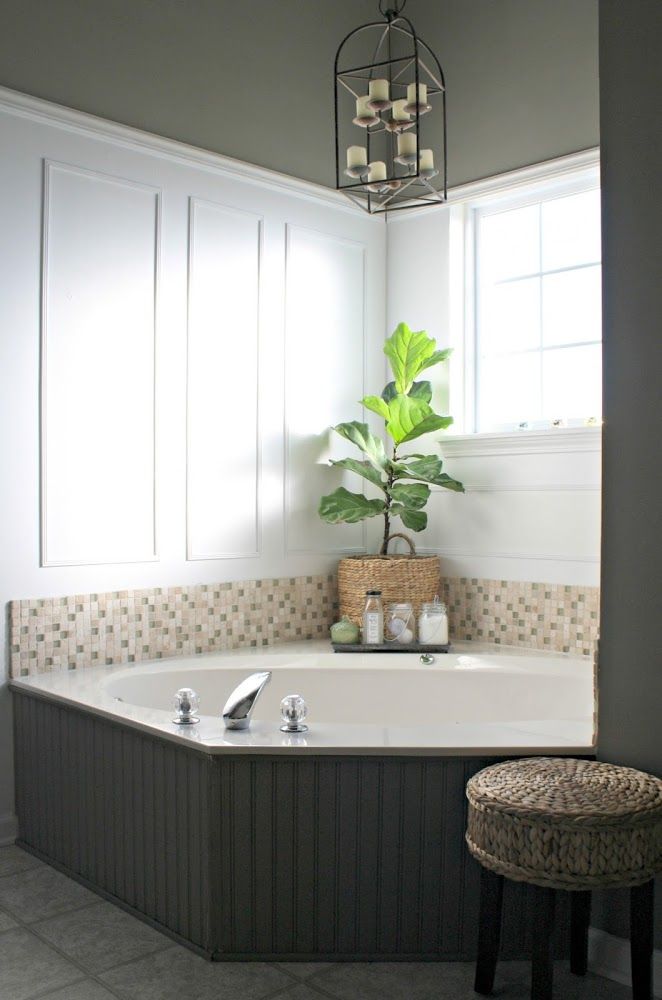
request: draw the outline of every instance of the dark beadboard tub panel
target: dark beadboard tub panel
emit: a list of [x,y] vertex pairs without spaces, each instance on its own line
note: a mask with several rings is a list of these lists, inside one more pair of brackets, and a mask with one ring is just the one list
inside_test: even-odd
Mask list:
[[[479,869],[465,850],[465,785],[469,777],[497,758],[227,754],[211,756],[50,701],[14,692],[19,842],[77,878],[217,960],[297,959],[340,960],[472,960],[476,946]],[[520,957],[528,952],[527,886],[507,883],[503,935],[503,956]],[[567,915],[562,907],[559,923],[562,948],[567,936]]]

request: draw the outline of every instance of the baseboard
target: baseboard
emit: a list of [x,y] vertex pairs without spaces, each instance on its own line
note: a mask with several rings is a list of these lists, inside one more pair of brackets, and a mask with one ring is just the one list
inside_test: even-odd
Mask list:
[[11,814],[0,816],[0,846],[6,846],[14,843],[18,835],[18,828],[16,815]]
[[[631,987],[630,954],[630,945],[628,940],[610,934],[602,930],[592,927],[589,930],[589,969],[596,974]],[[654,997],[662,997],[662,950],[655,950],[653,958],[653,980],[654,986],[653,993]]]

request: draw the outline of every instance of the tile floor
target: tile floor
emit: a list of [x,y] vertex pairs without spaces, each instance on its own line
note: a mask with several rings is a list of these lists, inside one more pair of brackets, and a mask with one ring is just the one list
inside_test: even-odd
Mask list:
[[[447,963],[345,963],[209,963],[14,846],[0,848],[0,1000],[233,1000],[451,1000],[474,1000],[472,964]],[[556,976],[556,995],[563,1000],[624,1000],[631,997],[629,989],[593,976],[573,978],[560,963]],[[502,963],[498,969],[496,996],[505,1000],[524,1000],[529,996],[527,963]]]

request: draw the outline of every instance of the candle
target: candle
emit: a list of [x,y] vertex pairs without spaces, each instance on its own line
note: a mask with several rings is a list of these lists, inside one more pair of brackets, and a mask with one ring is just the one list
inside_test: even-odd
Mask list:
[[369,97],[370,101],[389,102],[389,81],[385,79],[376,79],[369,82]]
[[384,161],[374,161],[369,164],[368,179],[369,182],[383,181],[386,180],[386,165]]
[[417,138],[416,135],[409,132],[398,135],[397,144],[398,156],[402,157],[407,156],[416,157]]
[[353,145],[347,148],[347,168],[350,169],[358,168],[367,166],[367,151],[363,146]]
[[357,98],[356,103],[356,118],[368,118],[372,119],[375,117],[373,109],[368,106],[369,96],[368,95]]
[[410,114],[404,110],[407,100],[405,99],[401,99],[394,102],[392,106],[392,119],[395,121],[410,121]]
[[420,167],[421,171],[434,171],[434,157],[432,149],[423,149],[420,153]]
[[427,85],[418,83],[418,101],[416,95],[416,83],[408,84],[407,93],[407,104],[412,105],[419,104],[423,105],[427,104]]

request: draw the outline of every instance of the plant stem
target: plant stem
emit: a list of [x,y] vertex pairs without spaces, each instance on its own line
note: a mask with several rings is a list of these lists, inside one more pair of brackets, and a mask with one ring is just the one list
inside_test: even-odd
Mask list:
[[[395,478],[394,472],[392,470],[388,473],[386,488],[386,498],[384,516],[384,532],[382,546],[379,553],[386,556],[390,531],[390,509],[392,501],[391,488],[393,485]],[[397,450],[394,446],[392,460],[394,464],[397,460]]]

